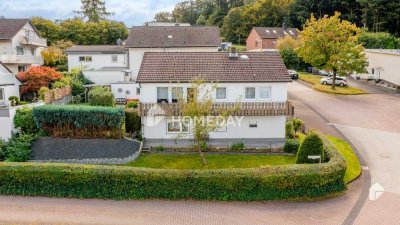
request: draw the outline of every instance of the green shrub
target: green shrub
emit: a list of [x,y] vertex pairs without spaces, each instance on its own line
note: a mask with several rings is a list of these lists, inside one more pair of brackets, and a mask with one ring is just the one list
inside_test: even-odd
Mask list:
[[296,137],[296,132],[297,134],[298,130],[299,132],[303,124],[303,121],[301,119],[297,118],[293,118],[292,120],[293,126],[293,130]]
[[152,199],[156,198],[167,199],[233,200],[249,201],[260,200],[292,199],[320,197],[343,191],[346,187],[343,180],[345,171],[345,162],[342,156],[331,146],[327,146],[326,149],[329,162],[320,164],[296,164],[281,166],[274,166],[262,168],[199,170],[176,170],[141,168],[118,166],[92,165],[46,164],[30,163],[0,163],[0,194],[7,195],[42,196],[56,197],[79,198],[126,199]]
[[90,105],[95,106],[115,106],[115,100],[114,96],[109,87],[96,86],[91,89],[88,94],[89,102]]
[[136,101],[131,101],[127,103],[126,108],[137,108],[138,106],[138,102]]
[[39,99],[43,101],[44,101],[45,97],[45,93],[46,93],[51,90],[47,87],[41,87],[38,93],[39,93]]
[[34,140],[36,140],[37,135],[27,134],[23,134],[19,135],[14,135],[10,140],[6,148],[6,161],[11,162],[24,162],[30,159],[31,157],[31,145]]
[[158,145],[160,146],[154,146],[153,145],[152,150],[157,151],[165,151],[166,149],[166,147],[162,145]]
[[4,161],[6,157],[6,152],[7,142],[2,139],[0,139],[0,161]]
[[19,98],[16,96],[10,96],[8,99],[11,103],[12,106],[14,106],[18,105],[19,101]]
[[77,80],[73,80],[71,84],[72,91],[72,95],[75,96],[76,96],[84,94],[85,89],[83,85],[84,84],[80,82],[82,81]]
[[293,124],[291,120],[288,120],[285,125],[285,138],[288,139],[293,139],[294,137],[294,133]]
[[32,109],[27,107],[23,107],[25,108],[17,109],[16,112],[14,119],[14,123],[15,127],[19,130],[20,133],[27,134],[35,134],[39,132],[39,131],[38,127],[37,127],[33,116]]
[[19,105],[27,105],[28,103],[29,102],[23,101],[19,101]]
[[245,144],[242,142],[239,142],[231,144],[230,149],[234,151],[240,151],[244,149],[245,148]]
[[47,105],[33,108],[33,115],[37,126],[46,131],[51,135],[61,137],[106,137],[119,138],[122,136],[122,132],[121,128],[124,121],[124,112],[122,108],[78,105]]
[[129,109],[125,109],[125,128],[126,132],[139,134],[139,133],[141,130],[141,118],[138,114],[137,110],[136,110],[132,108],[127,108]]
[[297,155],[296,163],[319,163],[319,160],[309,159],[308,160],[308,156],[321,156],[321,159],[323,162],[324,158],[324,147],[323,142],[320,136],[317,132],[313,131],[307,135],[302,143],[299,148]]
[[285,142],[284,148],[283,150],[287,153],[289,153],[296,154],[300,145],[299,141],[296,139],[286,139]]

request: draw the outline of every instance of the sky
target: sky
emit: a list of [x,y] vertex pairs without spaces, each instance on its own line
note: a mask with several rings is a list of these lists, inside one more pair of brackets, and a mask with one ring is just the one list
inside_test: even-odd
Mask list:
[[[3,16],[7,18],[28,18],[34,16],[40,16],[44,18],[53,20],[70,18],[74,16],[73,11],[80,9],[81,4],[81,0],[0,0],[0,16]],[[173,9],[176,3],[183,0],[105,0],[108,11],[115,13],[110,19],[122,21],[129,27],[135,25],[143,25],[143,23],[153,20],[155,14],[160,11],[167,10],[169,11]]]

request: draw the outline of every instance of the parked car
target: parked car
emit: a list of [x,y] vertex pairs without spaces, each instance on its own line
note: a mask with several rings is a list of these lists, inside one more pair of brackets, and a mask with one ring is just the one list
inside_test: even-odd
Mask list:
[[319,75],[324,76],[333,76],[333,73],[325,70],[319,70],[318,74],[319,72]]
[[[336,77],[335,84],[343,87],[348,85],[347,79],[344,77]],[[333,77],[325,77],[327,78],[322,78],[320,81],[321,84],[328,85],[332,85],[333,79]]]
[[288,72],[292,79],[298,79],[298,73],[294,70],[288,70]]

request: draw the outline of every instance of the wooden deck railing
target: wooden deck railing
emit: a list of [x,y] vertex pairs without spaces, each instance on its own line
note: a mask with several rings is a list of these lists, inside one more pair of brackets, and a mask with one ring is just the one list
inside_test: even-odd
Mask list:
[[[289,101],[285,102],[245,102],[239,103],[238,109],[234,111],[232,115],[235,116],[293,116],[294,114],[294,109],[293,104]],[[180,107],[178,103],[141,103],[139,106],[139,112],[140,116],[178,116],[182,115]],[[234,108],[236,103],[231,102],[227,103],[214,103],[211,112],[211,116],[218,116],[221,110],[225,109],[229,110]]]

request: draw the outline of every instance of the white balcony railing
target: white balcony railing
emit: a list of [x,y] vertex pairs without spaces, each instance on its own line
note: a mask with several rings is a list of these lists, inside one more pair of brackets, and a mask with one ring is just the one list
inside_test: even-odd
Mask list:
[[38,46],[42,47],[46,47],[47,45],[47,40],[42,38],[36,37],[26,37],[28,38],[23,38],[21,41],[21,45]]
[[19,55],[9,54],[1,54],[0,52],[0,61],[4,63],[8,63],[27,64],[35,64],[39,65],[43,64],[43,58],[40,56]]

